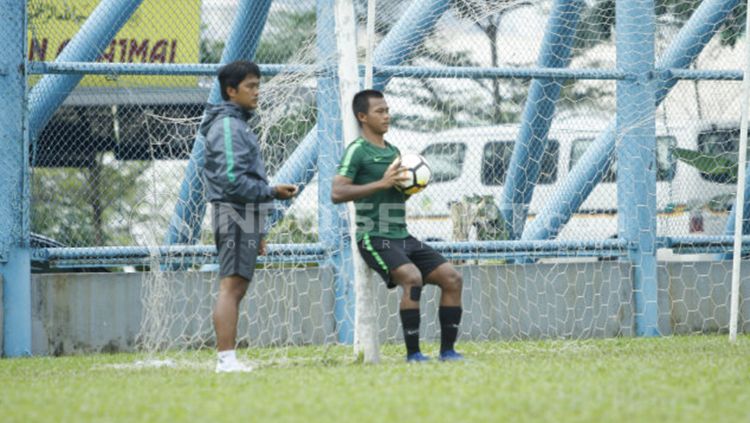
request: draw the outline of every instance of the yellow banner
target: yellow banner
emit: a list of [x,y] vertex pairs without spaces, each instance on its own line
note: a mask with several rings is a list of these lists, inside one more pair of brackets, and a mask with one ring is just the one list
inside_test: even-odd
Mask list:
[[[198,63],[200,39],[200,0],[143,0],[141,5],[106,47],[101,51],[97,61],[107,63]],[[54,61],[98,5],[99,0],[32,0],[28,2],[29,41],[28,58],[33,61]],[[81,81],[80,86],[123,87],[192,87],[197,86],[197,77],[91,75]]]

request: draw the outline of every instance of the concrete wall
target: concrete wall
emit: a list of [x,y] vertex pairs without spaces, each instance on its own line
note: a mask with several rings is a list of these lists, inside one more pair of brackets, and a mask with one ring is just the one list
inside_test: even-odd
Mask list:
[[[659,319],[660,332],[665,335],[700,333],[728,333],[732,269],[732,261],[695,261],[693,262],[681,262],[661,263],[659,267],[659,287],[658,298],[660,314]],[[750,333],[750,261],[744,261],[741,266],[740,283],[740,305],[738,323],[738,332]]]
[[[169,272],[156,277],[152,274],[130,273],[92,273],[35,275],[32,279],[32,352],[37,355],[55,355],[96,352],[133,351],[137,343],[175,348],[192,347],[211,347],[215,343],[211,314],[218,285],[216,273],[192,272]],[[238,331],[240,344],[254,346],[265,346],[279,344],[321,344],[335,340],[335,325],[332,312],[334,300],[332,290],[323,288],[331,279],[329,270],[313,268],[292,271],[278,270],[259,271],[242,304]],[[149,337],[138,339],[143,324]]]
[[[155,279],[151,274],[57,274],[35,275],[32,280],[33,353],[38,355],[98,352],[131,351],[140,343],[180,348],[213,347],[214,341],[211,313],[217,286],[215,273],[171,272]],[[599,262],[484,266],[470,265],[458,266],[464,278],[463,317],[460,337],[464,340],[610,337],[634,335],[630,264],[613,261]],[[336,325],[333,314],[334,297],[330,270],[325,268],[259,270],[247,297],[241,306],[239,341],[243,346],[300,345],[336,342]],[[731,278],[731,262],[659,263],[659,283],[660,329],[664,335],[725,332],[728,328],[728,309]],[[380,342],[394,342],[402,339],[398,310],[399,290],[387,291],[377,276]],[[439,337],[438,309],[439,289],[426,287],[422,301],[422,339],[435,340]],[[740,329],[750,332],[750,301],[742,301]],[[750,300],[750,270],[744,265],[742,296]],[[149,337],[138,339],[143,324]],[[143,315],[156,317],[143,320]]]
[[108,352],[132,350],[135,344],[135,338],[139,331],[141,312],[141,277],[137,274],[114,273],[110,274],[77,273],[79,274],[60,274],[38,275],[32,277],[32,353],[36,355],[58,355],[79,352]]

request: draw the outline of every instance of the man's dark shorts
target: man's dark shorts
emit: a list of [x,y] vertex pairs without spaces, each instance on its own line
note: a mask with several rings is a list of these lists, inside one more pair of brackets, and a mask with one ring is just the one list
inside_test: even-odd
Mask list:
[[366,234],[362,240],[358,242],[359,251],[365,262],[381,276],[390,290],[397,285],[391,279],[390,272],[402,265],[412,262],[419,270],[424,278],[441,265],[446,262],[445,258],[428,245],[411,236],[404,239],[393,239],[378,237],[371,237]]
[[237,275],[249,281],[252,279],[257,261],[258,250],[264,227],[263,214],[259,211],[259,207],[253,204],[243,205],[229,203],[213,202],[212,224],[220,269],[219,273],[220,279],[228,276]]

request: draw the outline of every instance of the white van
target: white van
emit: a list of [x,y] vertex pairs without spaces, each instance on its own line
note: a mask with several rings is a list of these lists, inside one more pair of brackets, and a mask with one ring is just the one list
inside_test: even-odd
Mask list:
[[[451,204],[473,196],[490,196],[499,203],[518,129],[517,125],[454,129],[434,134],[426,140],[405,141],[400,147],[402,151],[419,151],[427,160],[433,169],[433,179],[426,190],[410,199],[407,205],[407,218],[410,232],[419,238],[427,240],[457,240],[450,214]],[[738,123],[703,122],[657,128],[657,231],[659,236],[669,236],[695,234],[722,235],[735,190],[735,184],[725,175],[706,174],[673,156],[674,147],[711,154],[736,155],[739,135]],[[533,219],[561,187],[568,172],[609,123],[603,120],[576,119],[553,123],[548,136],[547,148],[541,160],[541,172],[530,204],[529,219]],[[617,236],[617,199],[614,164],[560,233],[557,239],[604,239]],[[478,239],[475,228],[468,236],[469,240]]]
[[[409,230],[414,236],[427,241],[475,240],[479,238],[475,227],[471,228],[465,238],[456,238],[450,205],[463,202],[470,197],[489,197],[499,204],[519,124],[486,127],[457,128],[435,133],[423,133],[393,129],[387,135],[388,141],[399,147],[402,152],[418,152],[426,158],[432,169],[432,179],[428,187],[407,202],[407,221]],[[739,124],[730,122],[699,122],[666,126],[657,124],[657,231],[659,236],[723,234],[729,209],[735,194],[735,184],[727,176],[701,173],[697,168],[677,159],[673,153],[675,147],[716,155],[737,156]],[[591,144],[606,128],[610,121],[601,119],[577,118],[561,121],[555,121],[549,131],[547,148],[541,160],[541,170],[530,206],[528,219],[532,220],[562,186],[568,172]],[[613,238],[617,233],[617,200],[614,164],[556,238],[585,240]],[[317,213],[317,179],[314,179],[293,206],[290,213],[299,217]]]

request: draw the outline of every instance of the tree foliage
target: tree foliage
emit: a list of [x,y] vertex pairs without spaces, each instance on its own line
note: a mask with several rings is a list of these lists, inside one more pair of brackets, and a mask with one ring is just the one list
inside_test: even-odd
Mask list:
[[[429,111],[414,109],[406,113],[397,114],[392,118],[395,125],[417,130],[428,131],[443,129],[447,127],[501,124],[517,121],[526,95],[525,86],[516,79],[498,79],[444,80],[423,78],[402,80],[393,89],[395,95],[410,97],[410,101]],[[408,59],[407,64],[436,67],[498,67],[501,47],[498,42],[498,35],[504,19],[510,13],[522,8],[533,6],[533,2],[522,0],[496,0],[490,1],[464,0],[453,0],[453,12],[458,19],[469,23],[483,34],[490,52],[490,63],[481,63],[472,58],[472,50],[449,51],[443,47],[447,41],[438,34],[432,34],[433,40],[429,40]]]
[[[611,41],[615,31],[615,0],[596,0],[585,9],[575,37],[577,50],[581,50],[598,44],[605,41]],[[690,17],[696,9],[702,2],[702,0],[655,0],[655,12],[657,16],[658,24],[676,27],[681,27]],[[720,39],[723,45],[734,46],[744,32],[744,26],[746,7],[743,1],[739,6],[734,8],[719,29]]]
[[[275,14],[274,18],[267,23],[253,60],[258,63],[269,64],[282,64],[287,63],[306,45],[314,45],[316,29],[316,18],[315,11],[308,10],[301,12],[286,11]],[[200,43],[200,63],[220,63],[225,44],[225,40],[215,40],[203,38]],[[301,60],[311,63],[315,56],[311,55]]]
[[31,231],[57,240],[69,246],[132,245],[133,241],[131,230],[133,226],[146,221],[149,217],[138,206],[144,194],[143,187],[137,180],[150,165],[146,162],[118,162],[111,160],[104,160],[100,155],[94,164],[87,168],[36,168],[32,174],[32,197]]

